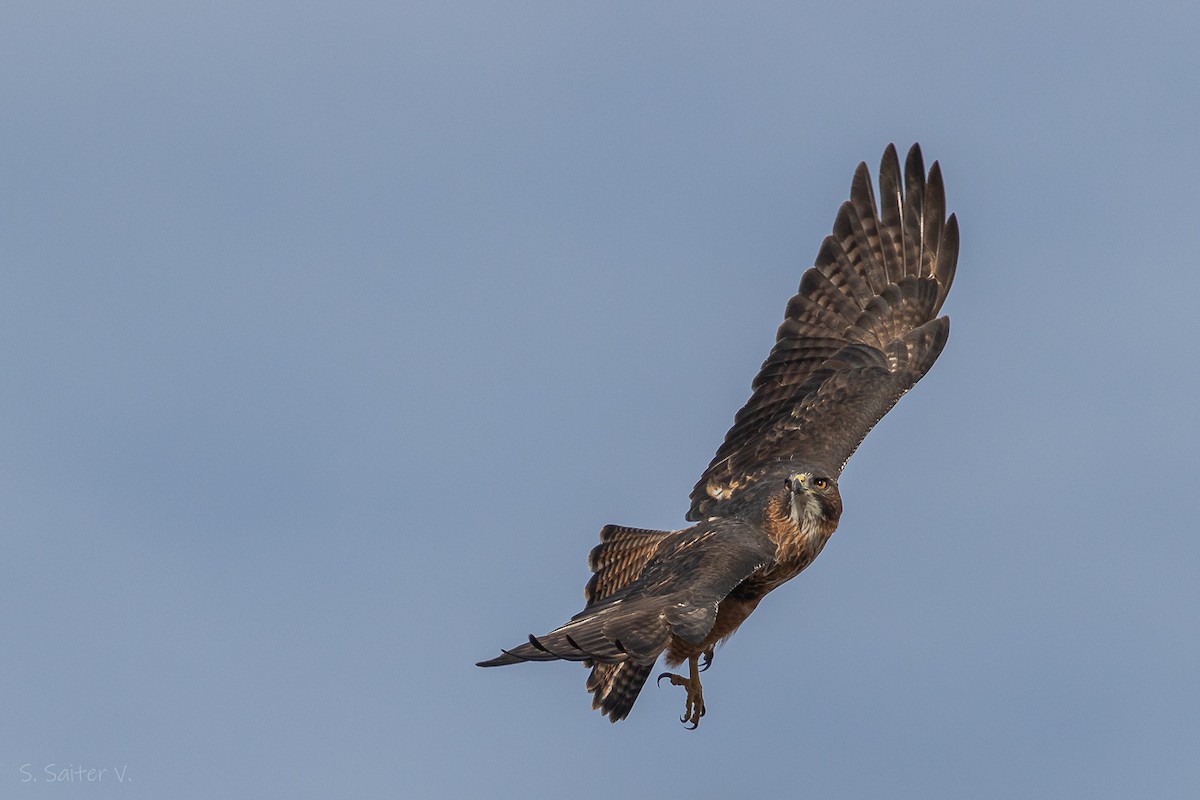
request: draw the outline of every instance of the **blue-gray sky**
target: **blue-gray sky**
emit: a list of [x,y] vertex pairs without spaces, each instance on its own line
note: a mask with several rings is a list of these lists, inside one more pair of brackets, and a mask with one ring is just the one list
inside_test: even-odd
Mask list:
[[[1195,492],[1199,227],[1193,210],[1200,167],[1200,12],[1193,3],[652,4],[216,3],[6,3],[0,13],[0,609],[0,796],[22,798],[787,796],[957,798],[1186,796],[1200,786],[1200,598]],[[614,727],[590,710],[581,667],[564,663],[482,671],[472,665],[579,610],[588,554],[603,523],[680,527],[690,489],[741,405],[802,272],[811,262],[859,163],[917,140],[942,165],[963,238],[948,348],[933,370],[874,431],[843,474],[843,525],[814,567],[768,599],[705,673],[709,713],[696,733],[682,730],[680,690],[648,687],[628,720]],[[98,783],[50,781],[47,769],[107,769]]]

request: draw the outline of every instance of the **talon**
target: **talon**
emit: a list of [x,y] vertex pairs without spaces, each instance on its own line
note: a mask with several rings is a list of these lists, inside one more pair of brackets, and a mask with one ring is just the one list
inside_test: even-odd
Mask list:
[[[685,724],[690,731],[697,728],[700,720],[706,713],[706,709],[703,699],[702,687],[699,678],[698,656],[691,656],[689,660],[689,673],[690,677],[686,678],[680,675],[668,672],[660,673],[655,684],[661,686],[661,682],[664,678],[669,679],[672,685],[679,685],[686,687],[685,712],[680,718],[680,722]],[[707,659],[711,662],[711,656]]]
[[702,655],[703,659],[703,663],[699,668],[699,672],[705,672],[711,665],[714,653],[713,649],[708,649]]
[[664,672],[657,677],[656,682],[656,686],[661,686],[661,681],[665,678],[669,678],[671,685],[686,685],[688,680],[679,675],[668,672]]

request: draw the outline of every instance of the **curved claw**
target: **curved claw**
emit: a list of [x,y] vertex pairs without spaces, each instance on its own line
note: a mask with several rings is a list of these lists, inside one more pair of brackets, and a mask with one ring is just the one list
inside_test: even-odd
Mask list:
[[686,678],[681,675],[668,672],[664,672],[657,677],[656,684],[660,686],[663,679],[669,679],[671,684],[686,687],[685,712],[680,718],[680,722],[685,724],[690,731],[696,729],[700,720],[706,713],[699,676],[698,657],[694,656],[689,659],[690,677]]
[[[685,727],[689,730],[694,730],[698,728],[699,721],[706,714],[706,710],[701,699],[699,708],[696,714],[694,709],[690,717],[687,713],[680,717],[680,722],[685,724]],[[689,721],[692,724],[688,725]]]
[[710,667],[712,662],[714,653],[712,649],[704,651],[702,655],[703,661],[702,665],[699,668],[699,672],[704,672]]

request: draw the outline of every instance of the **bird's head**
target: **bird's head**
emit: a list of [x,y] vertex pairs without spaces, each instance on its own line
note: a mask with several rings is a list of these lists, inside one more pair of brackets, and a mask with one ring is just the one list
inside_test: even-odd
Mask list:
[[842,512],[842,502],[835,477],[809,470],[791,473],[785,480],[785,487],[790,496],[791,517],[803,530],[814,526],[824,528],[831,525],[836,527]]

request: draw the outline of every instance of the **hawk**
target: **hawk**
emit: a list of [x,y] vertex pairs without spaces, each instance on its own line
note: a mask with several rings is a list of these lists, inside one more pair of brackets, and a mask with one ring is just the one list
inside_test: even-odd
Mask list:
[[671,532],[606,525],[588,559],[593,575],[585,587],[585,608],[564,625],[478,664],[485,668],[528,661],[573,660],[591,668],[586,686],[593,696],[593,706],[615,722],[627,716],[660,655],[671,668],[688,663],[687,675],[665,672],[657,678],[686,688],[683,722],[694,729],[706,711],[699,674],[711,664],[715,647],[733,633],[769,592],[799,574],[817,557],[838,525],[843,506],[837,482],[844,465],[874,425],[927,373],[947,342],[950,320],[938,316],[955,274],[959,240],[956,216],[946,217],[943,183],[938,162],[926,173],[919,145],[910,149],[902,174],[895,146],[887,146],[879,169],[880,204],[875,203],[868,167],[860,163],[832,228],[789,302],[773,348],[753,382],[751,396],[690,495],[689,527]]

